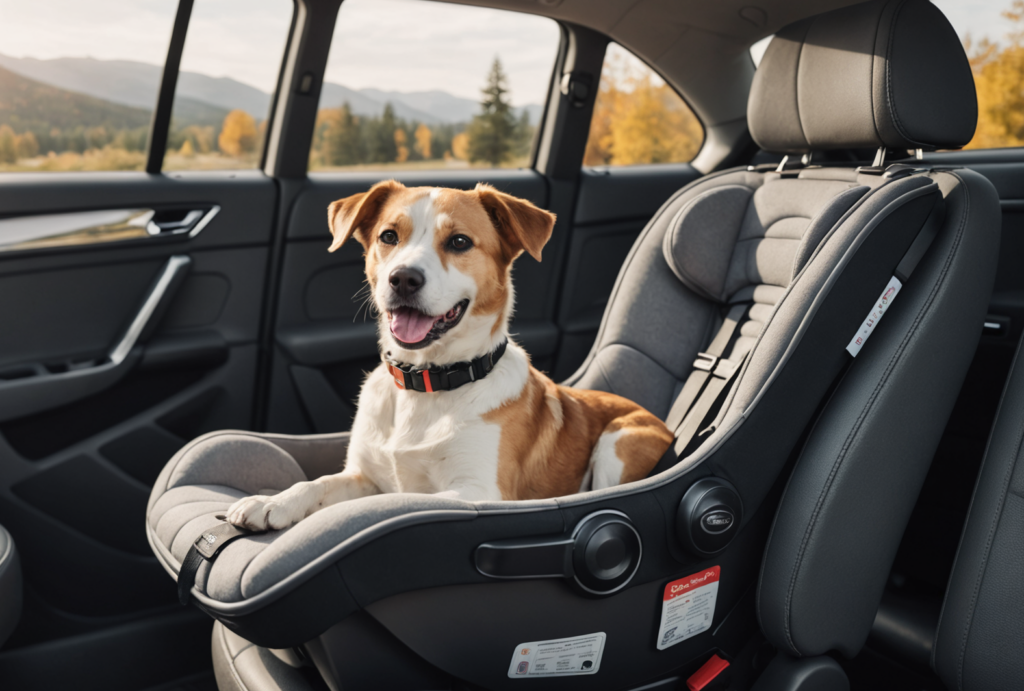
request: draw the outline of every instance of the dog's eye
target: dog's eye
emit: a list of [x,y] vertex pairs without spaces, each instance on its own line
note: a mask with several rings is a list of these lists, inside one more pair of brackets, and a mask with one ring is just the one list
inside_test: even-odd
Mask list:
[[393,230],[384,230],[379,237],[379,240],[385,244],[390,245],[396,245],[398,241],[397,233]]
[[448,240],[448,245],[450,249],[460,252],[465,251],[472,247],[472,241],[467,237],[463,235],[456,235]]

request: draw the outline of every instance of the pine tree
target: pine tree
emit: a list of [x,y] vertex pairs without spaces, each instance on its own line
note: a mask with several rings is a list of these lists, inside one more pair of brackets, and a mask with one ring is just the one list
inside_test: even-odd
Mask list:
[[387,163],[394,162],[399,154],[395,140],[395,132],[398,125],[392,104],[387,102],[380,119],[373,123],[372,132],[369,133],[369,162]]
[[495,58],[487,78],[487,86],[482,90],[481,113],[474,118],[467,131],[469,138],[469,158],[471,162],[484,161],[496,167],[511,157],[514,144],[516,124],[508,97],[507,78],[503,71],[499,57]]
[[326,157],[329,164],[341,166],[358,164],[363,161],[362,138],[358,121],[353,115],[349,105],[346,101],[341,107],[328,126],[325,136]]

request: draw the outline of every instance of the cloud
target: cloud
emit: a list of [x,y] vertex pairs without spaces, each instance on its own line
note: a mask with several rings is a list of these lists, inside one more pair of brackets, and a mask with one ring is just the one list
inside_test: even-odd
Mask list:
[[[442,90],[476,100],[494,56],[502,58],[515,105],[544,102],[560,36],[557,24],[550,19],[520,13],[416,0],[346,0],[341,7],[325,78],[354,88],[372,87],[386,90],[409,91]],[[92,57],[103,60],[122,59],[163,65],[177,6],[176,0],[88,0],[48,0],[44,2],[0,0],[0,50],[9,56],[45,59],[60,57]],[[275,88],[293,8],[291,0],[196,0],[182,60],[182,69],[209,75],[230,77],[268,92]]]
[[512,12],[415,0],[346,0],[341,7],[324,79],[356,88],[371,87],[387,90],[414,91],[441,89],[460,96],[477,99],[494,56],[500,57],[509,81],[513,103],[518,105],[544,102],[559,41],[559,30],[555,21],[542,17]]

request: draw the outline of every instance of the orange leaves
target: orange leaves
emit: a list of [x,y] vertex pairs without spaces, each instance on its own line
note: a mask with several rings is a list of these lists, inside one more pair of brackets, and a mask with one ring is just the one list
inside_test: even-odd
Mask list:
[[686,162],[695,156],[703,140],[703,132],[699,122],[684,101],[648,68],[615,44],[610,47],[604,63],[583,165],[623,165],[649,163]]
[[254,118],[243,110],[237,109],[229,112],[224,121],[221,132],[218,138],[218,146],[223,153],[232,156],[238,156],[255,151],[257,144],[257,128]]
[[975,135],[965,148],[972,149],[1024,146],[1024,0],[1015,0],[1003,16],[1013,24],[1013,30],[1007,34],[1009,45],[1003,47],[985,37],[976,46],[969,35],[965,41],[965,48],[968,52],[977,90],[979,114]]

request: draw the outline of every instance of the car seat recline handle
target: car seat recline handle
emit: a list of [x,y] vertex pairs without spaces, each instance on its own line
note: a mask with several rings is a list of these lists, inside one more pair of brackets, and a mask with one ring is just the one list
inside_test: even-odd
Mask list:
[[571,534],[548,537],[508,539],[483,543],[476,548],[474,558],[477,571],[491,578],[502,579],[565,578],[578,589],[590,595],[607,595],[622,589],[632,578],[638,568],[642,555],[642,542],[638,533],[627,516],[619,511],[605,510],[588,515],[578,523]]
[[5,381],[0,378],[0,423],[70,403],[106,389],[121,379],[141,359],[141,352],[136,347],[152,334],[184,279],[191,264],[191,258],[182,254],[169,257],[149,288],[138,310],[117,342],[105,357],[86,363],[69,363],[57,372],[40,365],[24,367],[34,371],[36,375]]

